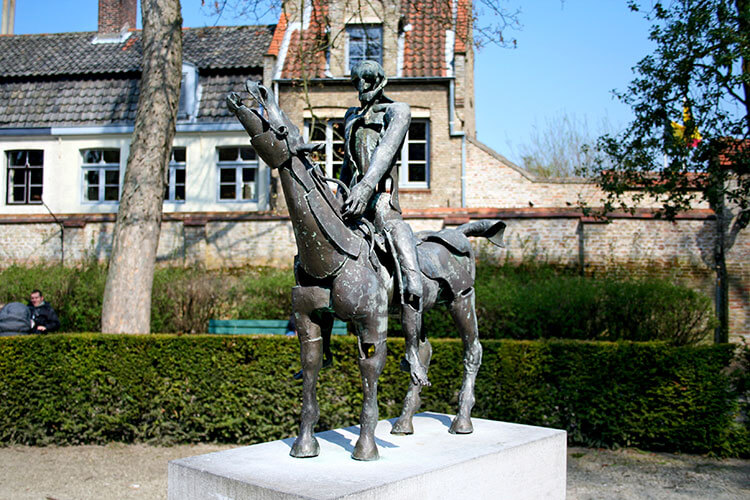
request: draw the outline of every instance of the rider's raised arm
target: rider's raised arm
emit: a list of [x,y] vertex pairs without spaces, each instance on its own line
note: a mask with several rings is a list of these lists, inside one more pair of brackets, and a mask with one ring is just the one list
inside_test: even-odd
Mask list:
[[386,109],[384,120],[384,129],[379,142],[372,155],[368,170],[361,181],[374,188],[387,175],[396,157],[400,154],[400,150],[410,125],[411,117],[409,104],[398,102],[381,105]]

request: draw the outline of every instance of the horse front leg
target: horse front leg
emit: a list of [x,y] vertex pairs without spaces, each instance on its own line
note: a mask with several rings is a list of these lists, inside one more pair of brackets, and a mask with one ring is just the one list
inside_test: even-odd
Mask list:
[[378,380],[384,368],[386,360],[386,350],[385,334],[382,338],[374,343],[364,342],[360,336],[358,343],[359,353],[358,361],[361,374],[363,390],[363,404],[360,419],[360,434],[351,458],[364,461],[378,460],[379,456],[374,434],[378,419],[378,405],[377,398]]
[[318,375],[322,365],[323,357],[323,339],[320,326],[310,317],[313,311],[328,305],[330,294],[328,290],[318,287],[303,287],[297,286],[292,289],[292,298],[293,306],[300,345],[300,356],[302,368],[303,387],[301,421],[299,434],[292,447],[290,455],[297,458],[316,457],[320,451],[318,440],[314,436],[314,427],[319,417],[319,406],[317,401],[316,386]]
[[459,403],[458,412],[450,427],[449,432],[453,434],[467,434],[473,432],[473,426],[471,420],[471,411],[475,403],[474,390],[477,373],[481,364],[482,354],[482,347],[478,339],[478,331],[475,308],[474,291],[472,287],[458,295],[449,306],[450,312],[462,338],[464,350],[464,365],[462,386],[459,395]]

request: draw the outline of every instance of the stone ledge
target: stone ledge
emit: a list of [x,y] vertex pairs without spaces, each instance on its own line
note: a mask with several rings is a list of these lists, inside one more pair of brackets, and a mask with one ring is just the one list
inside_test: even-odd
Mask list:
[[359,462],[349,458],[359,432],[356,426],[317,434],[321,450],[319,457],[308,459],[296,459],[289,456],[292,438],[172,461],[169,465],[169,500],[218,499],[337,499],[398,499],[433,498],[512,499],[565,498],[566,476],[566,432],[557,430],[473,418],[475,432],[469,435],[452,435],[448,433],[451,417],[443,414],[423,413],[414,417],[415,434],[411,436],[394,436],[389,434],[393,421],[383,420],[377,425],[376,436],[381,458],[374,462]]

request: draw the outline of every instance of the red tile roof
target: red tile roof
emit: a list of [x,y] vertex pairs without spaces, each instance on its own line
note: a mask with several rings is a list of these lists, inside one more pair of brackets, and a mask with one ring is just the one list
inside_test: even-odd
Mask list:
[[307,29],[302,30],[298,29],[291,33],[282,74],[283,78],[297,79],[308,78],[325,78],[326,61],[325,56],[328,43],[327,26],[328,0],[313,0],[313,5]]
[[[401,9],[404,31],[404,47],[402,77],[441,77],[449,75],[446,59],[446,30],[455,30],[455,41],[450,49],[457,53],[466,53],[471,31],[471,0],[457,0],[455,13],[453,0],[402,0]],[[328,37],[327,33],[329,5],[332,0],[313,0],[313,8],[309,25],[306,30],[299,30],[299,23],[289,23],[285,13],[281,14],[268,54],[284,57],[281,78],[325,78],[325,53]],[[289,38],[288,49],[284,55],[280,49],[285,35]],[[395,54],[386,54],[385,57],[395,57]],[[290,29],[295,31],[287,33]]]

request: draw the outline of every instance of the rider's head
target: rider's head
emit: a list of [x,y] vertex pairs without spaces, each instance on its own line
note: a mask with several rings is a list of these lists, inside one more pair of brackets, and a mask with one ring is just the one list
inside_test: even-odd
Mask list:
[[366,60],[359,63],[352,69],[351,76],[352,83],[358,91],[360,103],[364,106],[372,102],[381,96],[387,81],[384,70],[380,64],[371,60]]

